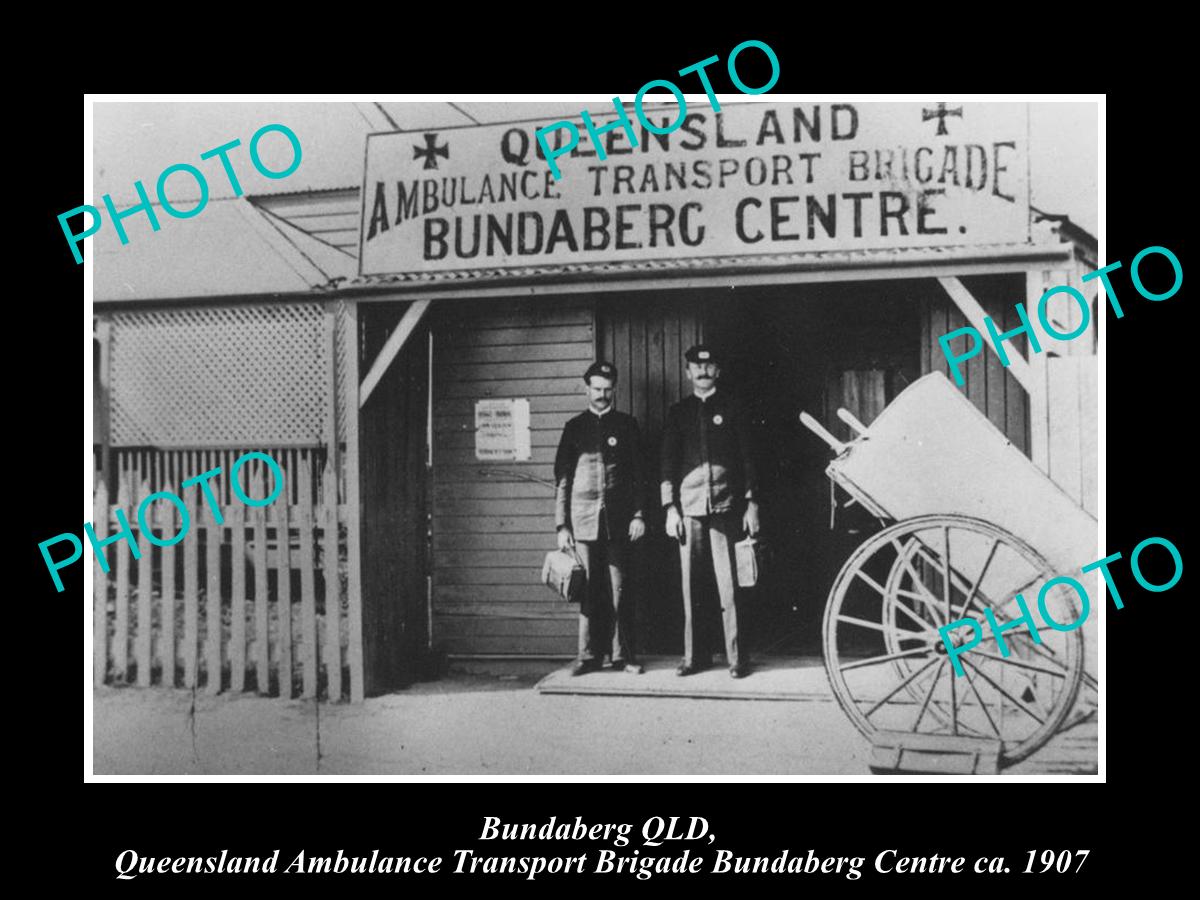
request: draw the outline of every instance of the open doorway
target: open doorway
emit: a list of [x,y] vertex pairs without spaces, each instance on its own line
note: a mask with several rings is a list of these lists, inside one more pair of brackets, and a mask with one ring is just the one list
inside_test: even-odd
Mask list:
[[920,312],[911,292],[895,281],[738,290],[738,298],[714,302],[706,314],[705,339],[722,350],[727,359],[723,380],[747,400],[754,421],[767,565],[762,582],[744,599],[746,627],[756,652],[813,655],[820,653],[820,623],[827,593],[843,561],[878,523],[857,507],[833,510],[833,502],[845,504],[846,496],[833,497],[825,470],[831,452],[798,421],[801,410],[810,412],[843,440],[851,438],[850,429],[835,416],[840,406],[868,425],[907,384],[919,377]]
[[[831,516],[830,484],[823,471],[830,458],[828,449],[799,423],[799,413],[806,409],[844,440],[852,435],[834,413],[843,406],[867,425],[908,383],[919,377],[921,330],[918,293],[908,281],[884,281],[703,290],[672,291],[647,302],[646,295],[604,298],[599,304],[599,349],[627,376],[619,403],[642,422],[653,492],[657,492],[658,450],[665,410],[691,389],[682,373],[681,355],[694,340],[702,339],[724,355],[721,388],[739,393],[751,407],[768,564],[758,587],[742,593],[743,623],[751,654],[819,655],[821,617],[829,588],[843,561],[878,524],[855,506]],[[656,521],[651,523],[655,538],[646,545],[640,581],[639,628],[647,653],[680,652],[682,621],[677,552]],[[712,589],[708,591],[710,614],[719,620]]]

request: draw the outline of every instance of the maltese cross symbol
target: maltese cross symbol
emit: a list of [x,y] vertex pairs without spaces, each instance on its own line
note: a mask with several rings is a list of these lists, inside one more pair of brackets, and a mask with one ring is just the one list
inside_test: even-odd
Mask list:
[[436,157],[440,156],[449,159],[449,153],[448,144],[436,146],[436,133],[427,133],[423,135],[425,142],[425,147],[413,145],[413,160],[425,158],[423,169],[438,169]]
[[937,108],[932,110],[928,109],[922,109],[922,122],[936,120],[938,125],[935,137],[949,134],[946,121],[947,116],[953,116],[961,119],[963,116],[963,110],[961,106],[951,109],[947,109],[945,102],[937,103]]

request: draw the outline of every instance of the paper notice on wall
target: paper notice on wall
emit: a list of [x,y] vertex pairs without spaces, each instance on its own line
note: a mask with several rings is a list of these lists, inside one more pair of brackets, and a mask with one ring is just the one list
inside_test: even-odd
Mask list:
[[530,404],[528,399],[509,399],[479,399],[475,405],[475,453],[478,460],[522,461],[531,459]]

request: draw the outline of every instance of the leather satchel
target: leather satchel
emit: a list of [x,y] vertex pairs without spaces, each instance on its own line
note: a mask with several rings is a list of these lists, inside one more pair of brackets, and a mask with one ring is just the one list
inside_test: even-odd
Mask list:
[[586,574],[584,568],[576,555],[562,550],[553,550],[546,555],[542,571],[542,582],[563,600],[572,603],[582,603],[585,594],[586,582]]
[[754,587],[758,582],[760,575],[761,551],[759,543],[756,538],[749,536],[735,544],[735,552],[738,586],[745,588]]

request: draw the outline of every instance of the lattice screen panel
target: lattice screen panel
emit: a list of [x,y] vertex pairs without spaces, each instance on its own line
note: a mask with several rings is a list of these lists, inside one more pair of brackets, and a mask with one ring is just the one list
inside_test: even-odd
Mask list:
[[319,304],[259,306],[230,306],[117,313],[113,315],[111,368],[112,444],[116,446],[262,446],[323,443],[327,366],[331,364]]

